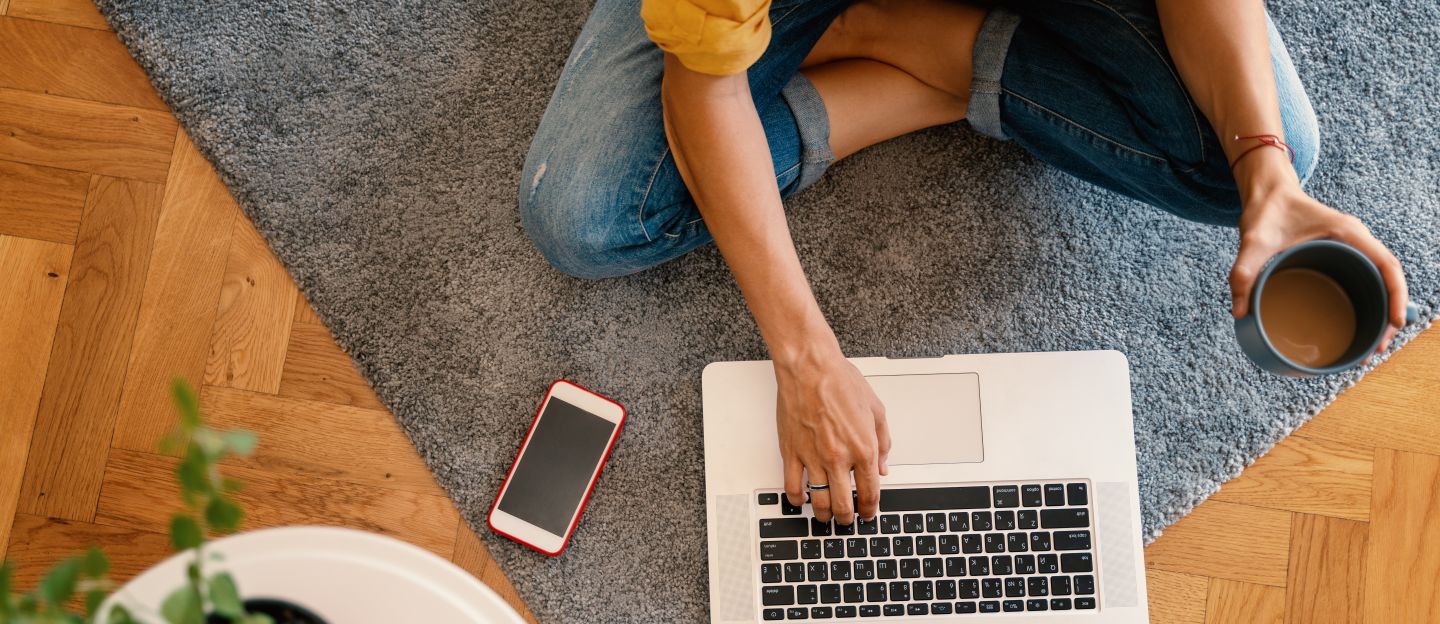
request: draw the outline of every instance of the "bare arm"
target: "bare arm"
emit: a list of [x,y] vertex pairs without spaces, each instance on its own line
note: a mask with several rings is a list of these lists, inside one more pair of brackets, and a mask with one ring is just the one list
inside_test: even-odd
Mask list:
[[785,465],[785,485],[793,504],[803,502],[802,467],[811,483],[831,485],[837,496],[813,495],[816,515],[826,519],[832,503],[838,520],[851,522],[850,473],[853,468],[860,495],[860,512],[868,518],[878,512],[878,478],[889,444],[881,405],[857,370],[846,361],[812,294],[792,242],[784,214],[767,141],[744,74],[713,76],[690,71],[672,55],[666,54],[662,94],[667,138],[682,176],[720,250],[735,277],[775,361],[778,389],[777,422]]
[[[1266,18],[1261,0],[1156,0],[1169,51],[1188,90],[1217,133],[1231,163],[1256,142],[1232,140],[1236,135],[1283,134],[1267,35]],[[1255,279],[1267,260],[1282,249],[1306,240],[1328,238],[1344,241],[1365,253],[1380,269],[1390,291],[1392,327],[1380,349],[1384,350],[1397,328],[1403,326],[1408,296],[1402,265],[1357,218],[1337,212],[1308,196],[1303,190],[1284,150],[1264,148],[1245,155],[1233,169],[1242,199],[1241,248],[1230,277],[1235,317],[1248,314],[1248,299]]]

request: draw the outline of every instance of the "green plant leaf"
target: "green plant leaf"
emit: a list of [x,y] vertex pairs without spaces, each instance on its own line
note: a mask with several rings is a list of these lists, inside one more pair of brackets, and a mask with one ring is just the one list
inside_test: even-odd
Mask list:
[[193,429],[201,426],[198,399],[187,381],[178,377],[172,380],[171,389],[172,399],[181,417],[181,426],[187,429]]
[[244,487],[244,483],[238,480],[230,478],[222,478],[221,487],[222,492],[227,493],[233,493],[243,491]]
[[108,623],[111,624],[135,624],[135,620],[128,610],[120,604],[116,604],[110,609]]
[[172,544],[177,551],[182,551],[192,549],[200,545],[204,540],[204,535],[197,521],[191,516],[182,513],[178,513],[171,518],[170,533]]
[[161,614],[169,624],[204,624],[203,602],[197,588],[192,585],[187,585],[177,589],[165,598],[161,606]]
[[85,593],[85,612],[87,616],[92,617],[96,614],[99,607],[108,596],[108,592],[101,589],[94,589]]
[[205,521],[219,533],[230,533],[238,529],[243,518],[243,510],[229,499],[217,496],[211,499],[205,510]]
[[11,562],[7,559],[0,563],[0,615],[4,615],[4,619],[0,621],[7,621],[14,616],[14,607],[11,594],[13,568]]
[[246,614],[237,587],[233,578],[230,574],[221,572],[209,578],[210,599],[215,612],[228,618],[235,619],[242,619]]
[[274,624],[274,621],[267,614],[250,614],[245,616],[243,620],[241,620],[241,624]]
[[192,506],[196,504],[198,500],[197,496],[209,496],[212,491],[211,483],[209,479],[209,465],[206,457],[196,444],[192,443],[186,456],[177,467],[177,475],[186,504]]
[[257,446],[258,438],[254,432],[243,430],[230,430],[221,434],[226,446],[232,453],[243,456],[251,454]]
[[105,554],[97,547],[92,545],[87,550],[82,559],[81,571],[87,578],[99,578],[104,576],[109,570],[109,561]]
[[43,600],[50,605],[59,606],[64,604],[73,595],[80,572],[81,562],[79,558],[73,557],[59,563],[44,577],[39,586],[39,593]]

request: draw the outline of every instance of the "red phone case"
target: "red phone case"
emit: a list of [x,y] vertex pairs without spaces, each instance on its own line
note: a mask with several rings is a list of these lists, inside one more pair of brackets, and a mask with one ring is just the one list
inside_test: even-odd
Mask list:
[[560,549],[553,552],[545,551],[495,527],[491,521],[500,499],[498,491],[490,512],[487,516],[486,523],[492,532],[504,536],[544,555],[554,557],[564,552],[573,536],[574,531],[588,504],[589,499],[627,420],[627,414],[624,406],[614,400],[569,380],[559,379],[551,383],[521,444],[500,489],[501,493],[505,490],[517,466],[521,454],[528,444],[544,407],[547,403],[556,385],[563,382],[576,387],[594,396],[620,407],[621,415],[615,431],[600,461],[599,466],[587,488],[576,514],[566,532]]

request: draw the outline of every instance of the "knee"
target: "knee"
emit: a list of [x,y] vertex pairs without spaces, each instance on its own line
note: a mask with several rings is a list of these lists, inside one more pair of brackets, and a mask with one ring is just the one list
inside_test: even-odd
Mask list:
[[1317,119],[1307,103],[1303,111],[1288,112],[1282,104],[1282,119],[1287,142],[1293,151],[1294,160],[1293,165],[1302,184],[1306,183],[1312,174],[1318,163],[1320,147],[1320,138]]
[[522,225],[535,246],[551,265],[570,276],[585,279],[598,279],[621,276],[637,271],[627,260],[626,250],[634,245],[616,214],[614,198],[604,197],[604,192],[594,192],[593,186],[571,181],[550,184],[545,180],[547,164],[525,167],[519,199],[519,208]]

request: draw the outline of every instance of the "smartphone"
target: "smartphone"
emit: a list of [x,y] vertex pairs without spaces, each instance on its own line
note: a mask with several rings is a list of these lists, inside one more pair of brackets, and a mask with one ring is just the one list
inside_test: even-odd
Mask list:
[[619,403],[567,381],[559,380],[551,384],[497,497],[488,519],[491,530],[549,556],[558,556],[568,544],[600,473],[625,421],[625,410]]

